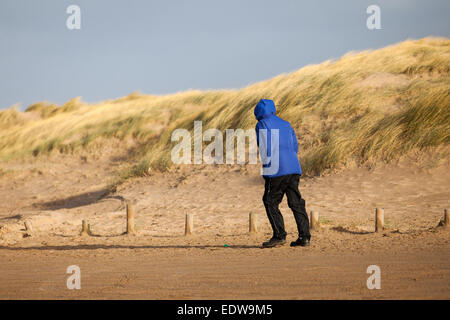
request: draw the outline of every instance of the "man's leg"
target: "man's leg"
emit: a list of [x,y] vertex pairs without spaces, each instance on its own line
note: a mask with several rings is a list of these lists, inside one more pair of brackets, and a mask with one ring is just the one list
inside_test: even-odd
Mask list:
[[267,215],[273,230],[273,237],[279,239],[285,239],[286,235],[283,217],[279,209],[279,205],[283,199],[284,191],[285,191],[283,187],[285,183],[283,183],[284,177],[278,177],[274,178],[265,178],[265,190],[263,198],[263,202],[266,210]]
[[309,222],[308,217],[305,206],[305,201],[302,197],[298,188],[300,176],[301,175],[295,174],[289,176],[289,180],[287,184],[286,193],[289,208],[293,211],[294,217],[298,228],[299,238],[304,238],[309,240],[311,236],[309,229]]

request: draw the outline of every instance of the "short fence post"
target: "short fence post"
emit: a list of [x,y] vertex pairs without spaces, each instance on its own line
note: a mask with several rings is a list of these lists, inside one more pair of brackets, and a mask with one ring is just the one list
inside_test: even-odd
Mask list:
[[251,234],[255,234],[258,230],[256,220],[256,214],[252,212],[250,212],[249,215],[249,233]]
[[185,227],[185,234],[186,236],[190,235],[194,232],[193,219],[193,215],[191,214],[186,214]]
[[80,234],[82,236],[91,235],[90,226],[87,220],[83,220],[82,223],[82,230]]
[[135,230],[134,215],[134,209],[132,204],[131,203],[127,203],[126,209],[127,211],[127,225],[126,234],[135,234]]
[[375,232],[382,232],[384,227],[384,210],[380,208],[376,208],[375,221]]
[[320,226],[319,221],[319,213],[316,211],[311,211],[310,216],[310,229],[313,230],[318,230]]
[[444,209],[444,214],[443,225],[447,227],[449,227],[450,225],[450,218],[449,209]]
[[25,221],[24,224],[26,232],[25,235],[27,236],[31,236],[33,232],[33,230],[32,225],[30,221]]

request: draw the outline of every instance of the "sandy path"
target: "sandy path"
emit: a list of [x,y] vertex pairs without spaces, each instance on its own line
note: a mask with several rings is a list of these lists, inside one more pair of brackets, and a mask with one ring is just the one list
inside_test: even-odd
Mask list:
[[[99,249],[59,250],[48,249],[38,250],[1,250],[0,298],[6,299],[80,298],[153,299],[320,299],[324,298],[357,299],[383,298],[388,299],[405,298],[450,299],[450,263],[447,250],[439,249],[400,254],[388,252],[354,254],[350,252],[338,254],[331,252],[319,252],[313,249],[301,249],[283,248],[268,250],[253,248],[180,248],[144,246],[138,249],[103,248]],[[66,267],[75,264],[81,268],[81,290],[68,290],[66,286]],[[367,266],[377,264],[381,269],[381,290],[370,290],[366,288]]]

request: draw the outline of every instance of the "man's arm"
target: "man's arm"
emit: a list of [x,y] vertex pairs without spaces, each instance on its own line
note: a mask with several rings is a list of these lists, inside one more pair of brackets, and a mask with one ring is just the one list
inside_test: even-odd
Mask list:
[[[256,134],[257,144],[260,149],[260,153],[261,152],[261,148],[260,142],[263,144],[263,151],[265,151],[265,156],[270,157],[271,155],[271,132],[269,128],[264,124],[264,122],[259,121],[256,126],[255,130]],[[260,136],[260,129],[264,130],[261,134],[264,141],[260,141],[259,142]]]
[[258,124],[257,122],[255,129],[256,137],[257,146],[259,147],[259,133],[260,127],[260,123],[258,120]]
[[296,134],[293,128],[291,126],[291,132],[292,144],[294,148],[294,150],[297,154],[298,152],[298,144]]

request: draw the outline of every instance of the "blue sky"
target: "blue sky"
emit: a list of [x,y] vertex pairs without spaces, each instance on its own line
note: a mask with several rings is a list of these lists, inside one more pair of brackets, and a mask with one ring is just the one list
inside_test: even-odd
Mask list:
[[[193,89],[239,88],[255,82],[270,78],[278,74],[296,70],[308,64],[318,63],[331,58],[337,58],[351,50],[375,49],[410,38],[416,39],[432,35],[450,37],[450,0],[389,0],[385,1],[345,0],[319,0],[315,1],[283,0],[276,1],[236,0],[221,1],[211,0],[150,1],[138,0],[119,1],[107,0],[1,0],[0,6],[0,110],[17,104],[22,110],[32,103],[44,100],[61,104],[74,97],[81,96],[83,101],[92,102],[124,96],[133,91],[152,94],[163,94]],[[69,30],[66,26],[66,8],[73,3],[81,8],[81,30]],[[366,27],[367,7],[376,3],[381,9],[381,30],[370,30]]]

